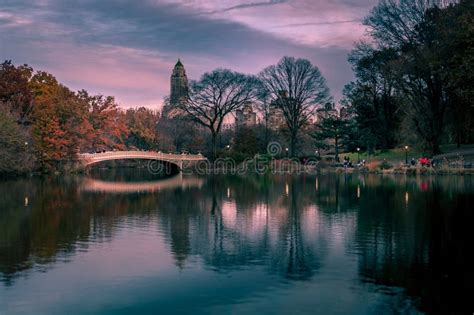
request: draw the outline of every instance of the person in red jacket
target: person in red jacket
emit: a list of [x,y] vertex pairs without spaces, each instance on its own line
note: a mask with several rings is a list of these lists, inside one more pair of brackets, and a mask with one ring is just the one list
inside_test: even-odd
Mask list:
[[424,157],[423,157],[419,159],[419,164],[420,162],[421,166],[430,166],[430,160],[428,158]]

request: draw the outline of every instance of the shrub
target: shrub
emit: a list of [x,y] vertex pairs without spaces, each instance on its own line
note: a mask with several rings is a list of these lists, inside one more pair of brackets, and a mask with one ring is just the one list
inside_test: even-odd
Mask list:
[[385,160],[383,160],[379,165],[378,167],[382,170],[387,170],[393,168],[393,165],[392,165],[388,162]]
[[373,161],[366,164],[366,166],[367,170],[372,172],[378,170],[378,162]]

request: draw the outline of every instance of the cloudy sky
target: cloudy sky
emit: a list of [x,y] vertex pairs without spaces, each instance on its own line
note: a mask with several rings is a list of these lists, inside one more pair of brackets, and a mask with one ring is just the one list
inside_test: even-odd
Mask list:
[[339,100],[343,85],[352,79],[352,72],[346,60],[353,43],[364,37],[364,29],[361,22],[378,0],[147,0],[98,0],[94,1],[42,0],[33,1],[17,0],[0,0],[0,60],[10,59],[17,64],[27,63],[38,69],[50,72],[66,85],[75,90],[83,88],[91,92],[115,96],[120,105],[125,107],[136,106],[160,106],[163,97],[169,93],[169,78],[172,68],[178,57],[182,59],[190,79],[198,79],[202,73],[219,67],[255,74],[268,65],[275,63],[284,55],[306,58],[318,66],[327,80],[333,96]]

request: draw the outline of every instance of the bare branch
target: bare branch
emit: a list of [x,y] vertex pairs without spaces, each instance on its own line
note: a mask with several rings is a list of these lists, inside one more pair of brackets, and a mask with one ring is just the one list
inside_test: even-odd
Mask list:
[[261,72],[259,76],[262,82],[263,87],[269,97],[273,101],[272,104],[281,110],[285,118],[286,123],[291,135],[292,154],[294,154],[298,133],[304,125],[308,123],[313,114],[317,106],[325,103],[331,100],[326,82],[324,78],[317,67],[312,65],[308,60],[302,59],[296,59],[292,57],[284,57],[277,65],[273,65],[268,67]]

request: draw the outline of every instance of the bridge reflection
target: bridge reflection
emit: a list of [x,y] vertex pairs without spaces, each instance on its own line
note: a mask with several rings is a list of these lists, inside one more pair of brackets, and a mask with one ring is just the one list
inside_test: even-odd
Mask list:
[[160,191],[166,189],[195,187],[200,188],[204,184],[204,180],[196,177],[184,177],[179,175],[173,177],[154,181],[132,182],[119,182],[107,181],[90,178],[85,178],[80,188],[81,191],[94,192],[121,193],[128,193],[147,192],[147,193]]
[[[421,177],[334,175],[311,177],[276,176],[272,177],[241,177],[221,176],[198,179],[179,176],[151,182],[110,182],[89,178],[79,183],[62,177],[25,179],[0,183],[0,285],[14,286],[16,279],[42,268],[54,268],[60,261],[71,261],[73,256],[82,251],[97,255],[96,246],[107,242],[117,244],[117,252],[107,250],[108,262],[101,255],[95,262],[99,268],[110,268],[114,252],[123,269],[135,270],[135,264],[151,261],[157,265],[168,266],[170,254],[179,268],[204,264],[204,269],[224,273],[258,268],[258,275],[283,278],[285,284],[289,280],[305,281],[304,287],[312,283],[324,283],[324,279],[334,279],[336,272],[351,280],[349,286],[364,285],[368,290],[392,292],[390,288],[403,288],[408,296],[416,300],[421,312],[448,313],[448,308],[471,309],[470,301],[457,294],[460,283],[472,293],[473,274],[468,267],[474,264],[470,234],[473,216],[469,206],[472,202],[473,182],[469,177]],[[133,256],[130,266],[120,260],[133,254],[136,242],[122,243],[126,231],[134,235],[150,230],[150,237],[141,239],[144,256]],[[239,296],[240,300],[262,293],[252,287]],[[397,294],[389,306],[396,310],[404,300]],[[158,194],[126,195],[130,191],[153,191],[162,189]],[[78,188],[89,191],[124,192],[119,194],[78,193]],[[162,241],[167,252],[161,252]],[[75,273],[86,278],[88,273]],[[24,204],[25,195],[30,201]]]

